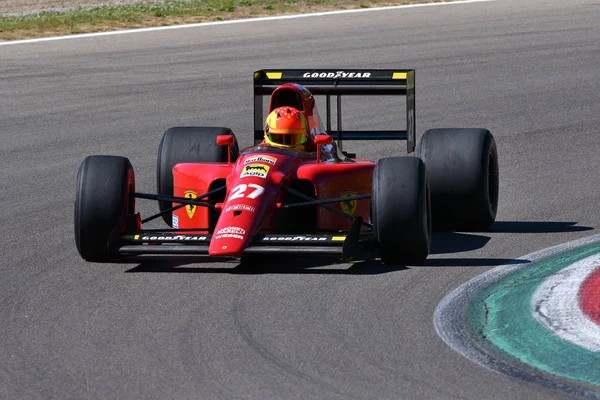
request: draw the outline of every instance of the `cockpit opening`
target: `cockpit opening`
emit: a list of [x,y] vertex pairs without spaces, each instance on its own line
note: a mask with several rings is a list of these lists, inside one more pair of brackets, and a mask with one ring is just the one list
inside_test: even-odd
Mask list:
[[296,108],[297,110],[304,111],[303,107],[303,103],[300,94],[296,91],[292,89],[287,89],[283,88],[278,90],[273,93],[270,106],[270,111],[276,108],[284,106],[288,106]]

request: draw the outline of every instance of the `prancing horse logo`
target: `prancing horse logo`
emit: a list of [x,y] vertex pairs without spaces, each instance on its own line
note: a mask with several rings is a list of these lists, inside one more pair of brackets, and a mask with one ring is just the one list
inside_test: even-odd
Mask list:
[[[341,208],[344,213],[354,216],[354,214],[356,210],[357,204],[357,200],[346,200],[348,201],[344,201],[340,202]],[[358,193],[354,191],[345,191],[340,194],[340,197],[347,197],[356,196]]]
[[[196,208],[196,207],[197,206],[188,204],[185,208],[188,216],[191,220],[193,218]],[[185,193],[184,197],[189,199],[193,199],[197,198],[197,194],[196,192],[191,190],[186,190]]]

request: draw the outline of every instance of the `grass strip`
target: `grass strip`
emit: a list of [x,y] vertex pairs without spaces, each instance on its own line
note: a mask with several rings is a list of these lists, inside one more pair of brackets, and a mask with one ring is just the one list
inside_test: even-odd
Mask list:
[[439,2],[443,0],[398,0],[394,1],[372,0],[287,0],[283,1],[267,0],[212,0],[170,1],[158,2],[141,2],[133,4],[92,6],[12,15],[0,15],[0,41],[12,40],[125,29],[161,26],[279,15],[363,8],[431,2]]

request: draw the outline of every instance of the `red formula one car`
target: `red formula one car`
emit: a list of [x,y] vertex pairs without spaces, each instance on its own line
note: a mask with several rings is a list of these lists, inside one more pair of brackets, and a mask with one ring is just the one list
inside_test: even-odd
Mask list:
[[[85,260],[97,262],[110,262],[147,254],[207,254],[211,256],[239,257],[259,253],[289,253],[334,254],[346,259],[352,256],[362,241],[373,244],[384,263],[422,264],[429,254],[432,226],[448,230],[486,230],[495,220],[498,198],[498,159],[494,138],[487,129],[434,129],[423,133],[416,156],[388,157],[373,162],[342,151],[343,140],[406,140],[408,154],[415,152],[415,70],[289,70],[261,70],[254,73],[254,146],[239,151],[237,141],[230,129],[221,127],[178,127],[167,130],[159,146],[157,178],[158,194],[136,193],[133,168],[127,158],[116,156],[87,156],[78,171],[74,223],[77,249]],[[406,96],[406,130],[368,131],[341,130],[341,97],[353,95],[378,96]],[[270,96],[267,112],[287,107],[297,111],[296,119],[306,121],[309,135],[302,147],[274,145],[265,135],[264,96]],[[142,219],[135,207],[135,198],[158,200],[160,210],[158,214]],[[143,229],[142,224],[161,216],[169,227],[162,229]],[[320,118],[314,96],[326,96],[325,125]],[[336,101],[337,131],[331,128],[331,97]]]

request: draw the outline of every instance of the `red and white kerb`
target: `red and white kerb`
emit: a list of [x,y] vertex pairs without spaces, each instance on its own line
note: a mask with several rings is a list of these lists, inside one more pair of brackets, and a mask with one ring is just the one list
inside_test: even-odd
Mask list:
[[543,281],[534,294],[531,300],[531,312],[535,320],[561,338],[581,347],[594,352],[600,352],[600,254],[596,254],[579,261],[555,273]]

